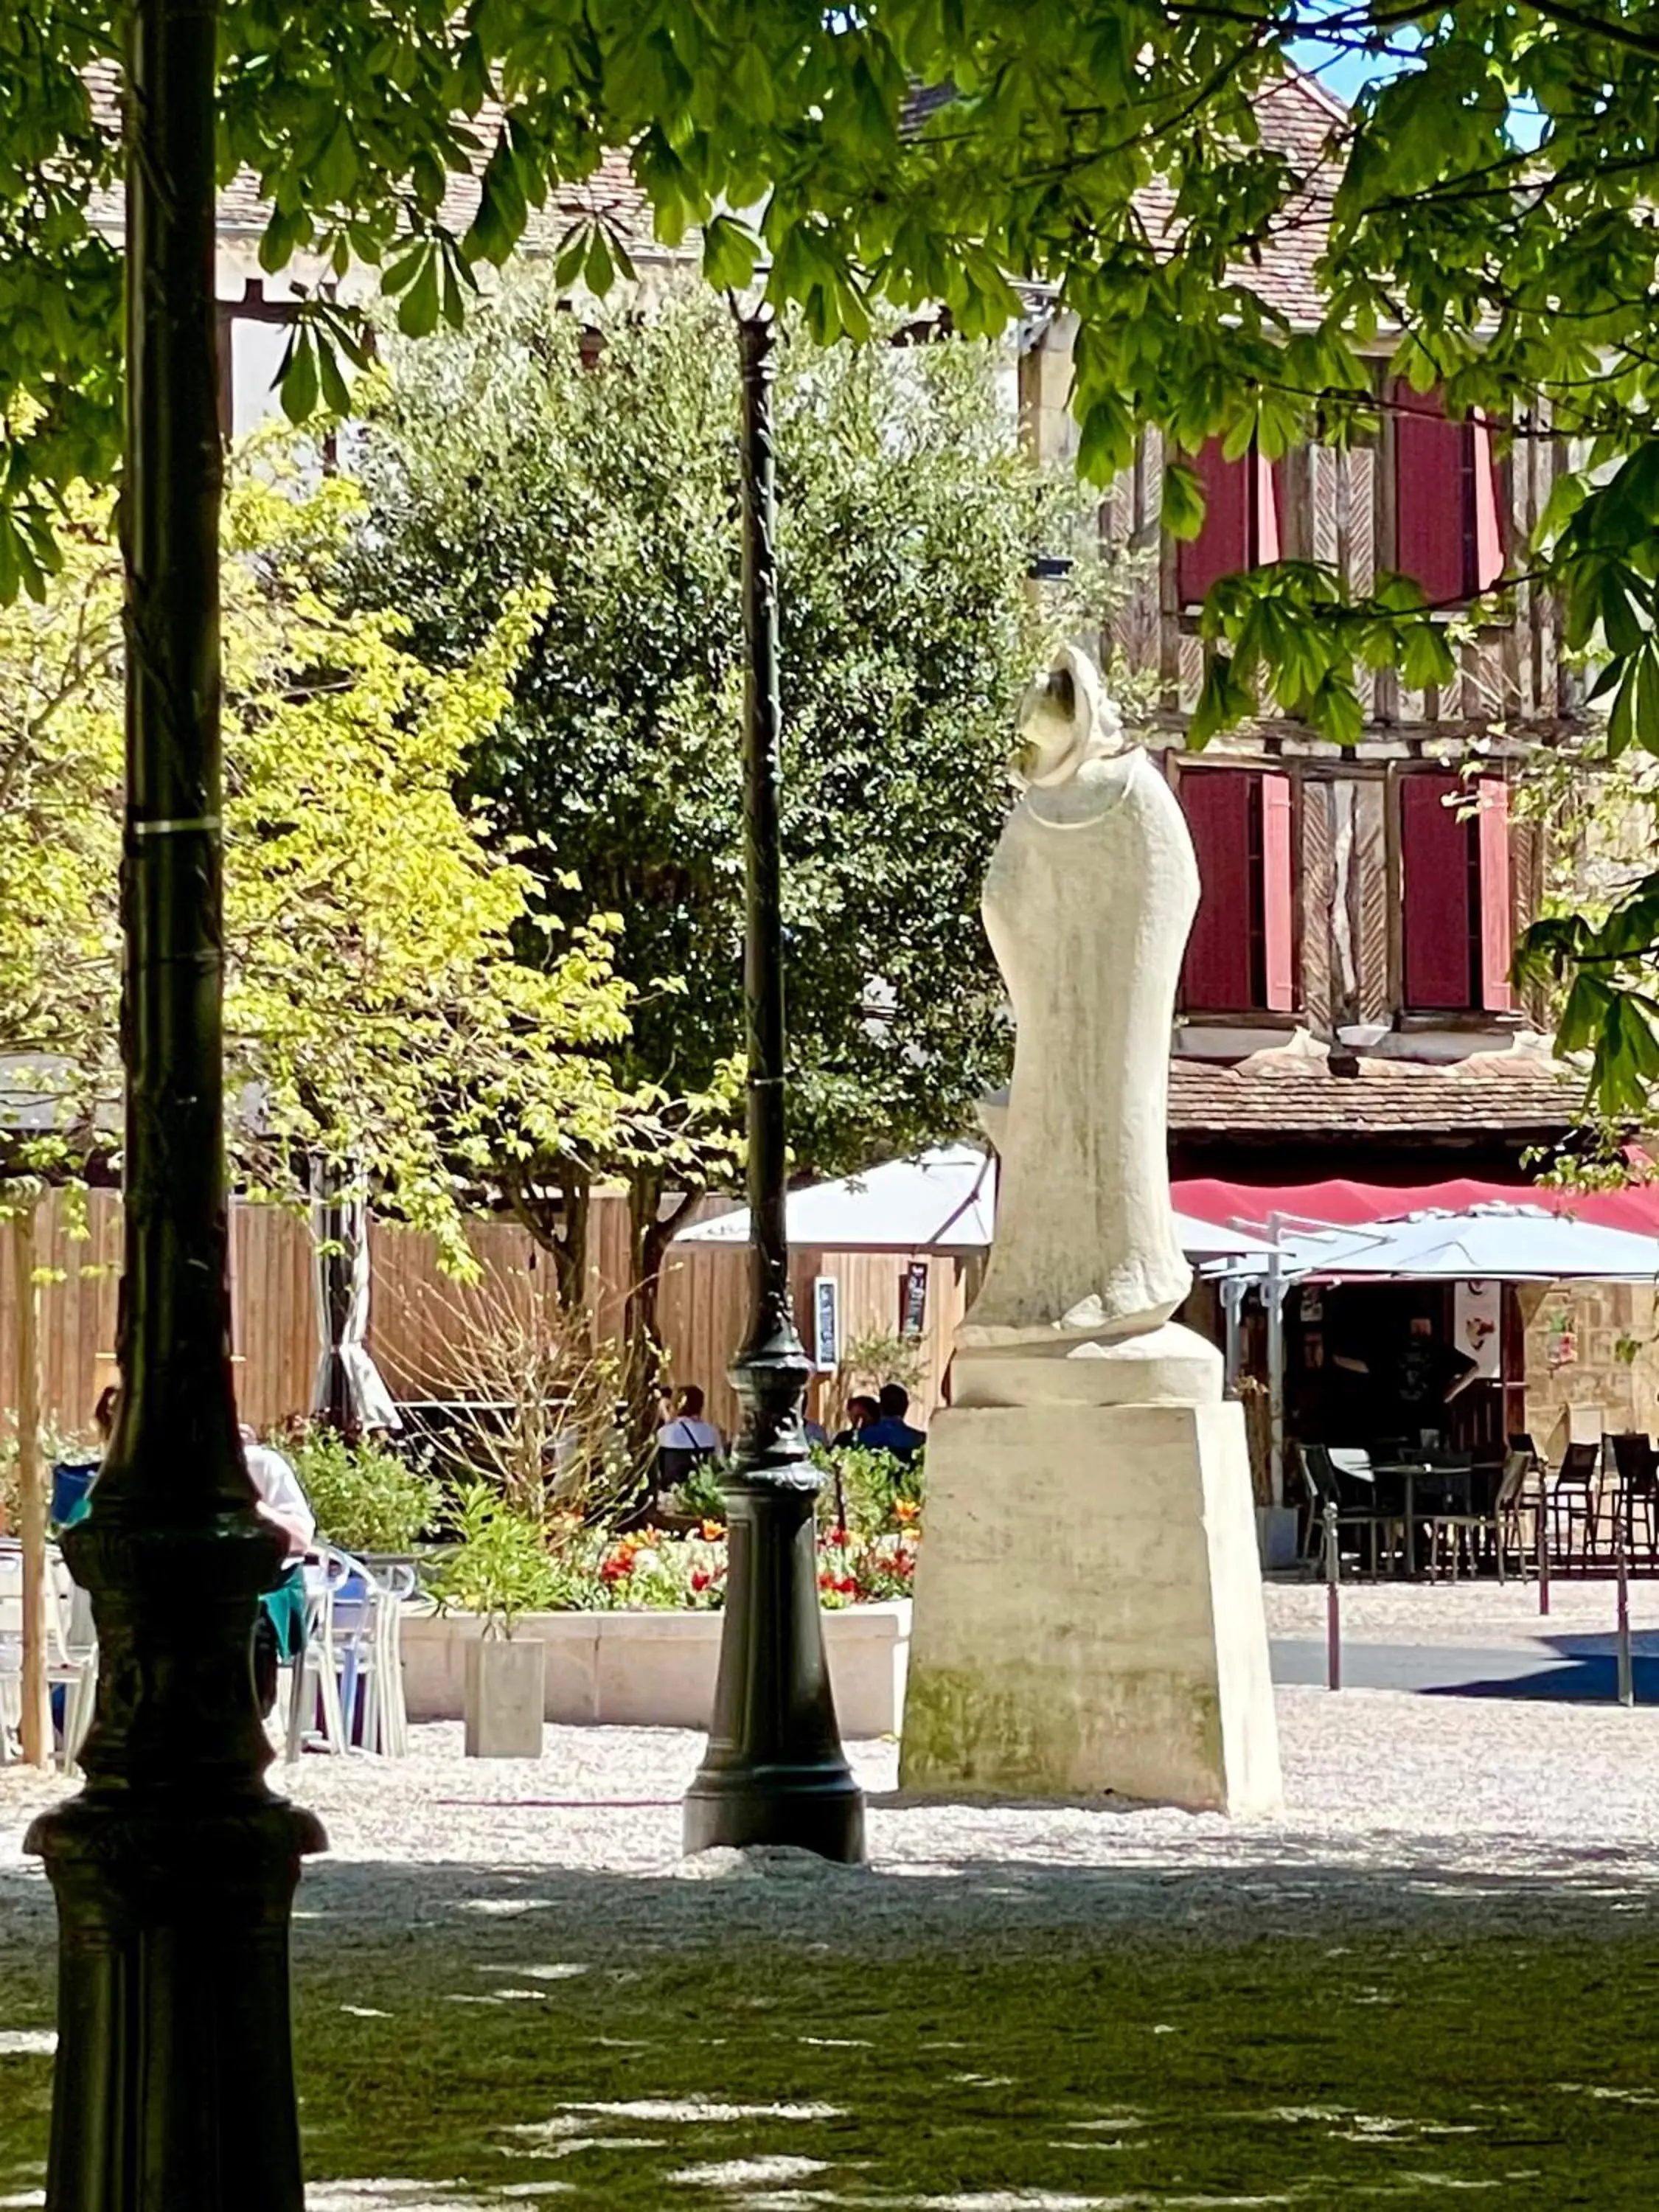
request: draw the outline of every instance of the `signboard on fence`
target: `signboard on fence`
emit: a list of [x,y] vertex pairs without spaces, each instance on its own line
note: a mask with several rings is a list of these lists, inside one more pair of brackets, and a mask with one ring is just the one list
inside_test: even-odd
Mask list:
[[908,1264],[901,1285],[900,1335],[907,1339],[920,1338],[925,1332],[929,1272],[927,1261],[913,1261]]
[[839,1366],[841,1357],[841,1323],[839,1301],[840,1283],[835,1277],[817,1276],[813,1282],[813,1356],[815,1367],[822,1371],[833,1371]]

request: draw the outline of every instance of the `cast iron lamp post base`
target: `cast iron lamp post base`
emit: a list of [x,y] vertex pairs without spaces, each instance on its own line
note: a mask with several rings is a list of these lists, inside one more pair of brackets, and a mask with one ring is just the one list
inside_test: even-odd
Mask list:
[[[859,1863],[865,1856],[864,1798],[848,1765],[838,1735],[823,1644],[817,1583],[815,1507],[821,1479],[808,1455],[798,1406],[811,1367],[798,1341],[758,1361],[741,1361],[732,1374],[737,1387],[751,1395],[750,1425],[734,1469],[723,1484],[728,1514],[728,1589],[714,1709],[706,1757],[684,1800],[684,1840],[688,1853],[718,1846],[787,1845],[807,1849],[831,1860]],[[769,1440],[756,1450],[752,1440],[763,1432]]]
[[256,1595],[279,1566],[283,1539],[246,1505],[185,1522],[150,1520],[151,1498],[124,1496],[118,1470],[87,1520],[64,1538],[76,1577],[91,1590],[100,1632],[99,1716],[83,1751],[86,1790],[33,1822],[24,1848],[45,1859],[59,1917],[58,2039],[47,2197],[50,2212],[129,2212],[149,2205],[181,2212],[295,2212],[303,2200],[289,2023],[288,1927],[301,1856],[325,1847],[318,1820],[269,1793],[261,1777],[270,1753],[255,1705],[249,1652]]

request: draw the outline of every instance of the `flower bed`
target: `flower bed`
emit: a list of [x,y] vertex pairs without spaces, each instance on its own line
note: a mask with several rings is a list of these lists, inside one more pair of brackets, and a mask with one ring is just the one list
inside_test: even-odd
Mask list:
[[[725,1603],[728,1553],[724,1525],[704,1521],[694,1533],[682,1534],[649,1528],[610,1537],[595,1535],[586,1547],[567,1547],[561,1553],[569,1569],[570,1604],[581,1610],[719,1611]],[[817,1542],[819,1601],[827,1610],[910,1596],[916,1559],[918,1507],[899,1500],[897,1525],[890,1529],[860,1532],[838,1523],[820,1531]]]

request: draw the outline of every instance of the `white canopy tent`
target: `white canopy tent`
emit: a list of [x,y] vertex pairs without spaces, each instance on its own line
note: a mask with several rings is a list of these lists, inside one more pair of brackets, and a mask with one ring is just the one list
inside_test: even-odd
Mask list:
[[[1659,1239],[1619,1231],[1533,1206],[1483,1203],[1459,1212],[1425,1211],[1355,1228],[1288,1227],[1272,1250],[1281,1279],[1549,1282],[1570,1279],[1636,1282],[1659,1282]],[[1267,1273],[1259,1254],[1230,1261],[1225,1273],[1253,1277]]]
[[[803,1249],[972,1255],[988,1249],[994,1237],[995,1209],[994,1169],[988,1155],[976,1146],[960,1145],[927,1151],[916,1159],[890,1162],[860,1174],[790,1192],[786,1229],[791,1243]],[[1224,1228],[1177,1213],[1176,1236],[1189,1259],[1266,1261],[1272,1247],[1248,1232]],[[678,1234],[676,1243],[734,1246],[748,1243],[749,1211],[740,1208],[698,1222]]]

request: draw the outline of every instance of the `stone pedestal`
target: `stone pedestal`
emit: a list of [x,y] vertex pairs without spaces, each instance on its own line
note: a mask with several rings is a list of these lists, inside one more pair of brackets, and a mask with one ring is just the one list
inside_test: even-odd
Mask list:
[[[1098,1794],[1240,1815],[1272,1812],[1282,1801],[1278,1746],[1243,1408],[1221,1401],[1197,1351],[1191,1365],[1209,1402],[1109,1402],[1135,1383],[1133,1358],[965,1358],[963,1403],[936,1417],[928,1437],[927,1528],[919,1562],[900,1778],[905,1790],[1066,1798]],[[1142,1340],[1156,1355],[1143,1372],[1167,1383],[1182,1367],[1179,1329]]]

